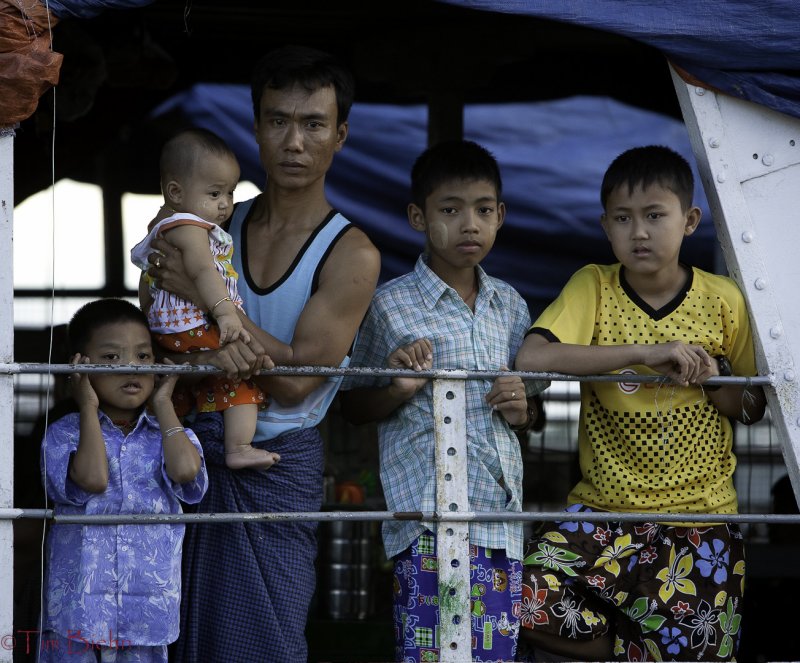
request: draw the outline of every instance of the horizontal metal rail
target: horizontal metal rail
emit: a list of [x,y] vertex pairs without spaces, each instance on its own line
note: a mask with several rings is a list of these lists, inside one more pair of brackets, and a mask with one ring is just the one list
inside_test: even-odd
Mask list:
[[[272,369],[260,370],[259,375],[326,377],[345,375],[389,377],[423,377],[434,379],[483,380],[512,375],[528,380],[594,382],[657,383],[670,384],[670,378],[661,375],[619,374],[585,375],[571,375],[553,372],[541,372],[485,370],[426,370],[416,371],[405,369],[300,366],[277,366]],[[55,374],[123,372],[130,373],[222,373],[221,369],[207,365],[200,366],[156,364],[149,365],[67,364],[23,363],[0,363],[0,374]],[[719,376],[708,379],[705,384],[710,386],[721,385],[768,386],[773,384],[773,376]]]
[[[291,512],[283,513],[213,513],[94,515],[54,515],[51,509],[13,509],[0,509],[0,521],[11,519],[46,519],[58,523],[83,524],[162,524],[166,522],[187,523],[212,523],[258,521],[317,521],[340,520],[373,521],[406,520],[438,522],[483,522],[598,521],[733,523],[800,523],[800,515],[770,514],[615,513],[609,512],[579,513],[557,512],[461,512],[457,513],[362,511]],[[309,376],[367,375],[388,377],[403,376],[426,377],[433,379],[493,379],[500,376],[517,375],[524,379],[544,380],[629,382],[644,383],[669,383],[668,377],[659,375],[613,374],[578,376],[547,372],[436,370],[417,371],[401,369],[301,366],[279,366],[260,372],[263,374]],[[147,365],[0,363],[0,373],[28,374],[43,373],[59,374],[124,372],[129,373],[219,373],[223,371],[212,366],[172,365],[159,364]],[[710,385],[772,385],[770,376],[736,377],[713,377],[706,382]]]
[[37,519],[49,520],[57,524],[102,524],[106,525],[127,524],[202,523],[225,523],[263,521],[387,521],[474,522],[543,522],[547,521],[572,522],[602,522],[606,521],[688,523],[749,523],[800,524],[800,514],[727,514],[657,513],[581,512],[551,511],[510,513],[506,512],[461,512],[457,513],[365,511],[281,512],[152,514],[131,514],[55,515],[52,509],[12,509],[0,509],[0,520]]
[[[440,560],[451,560],[440,565],[439,593],[453,598],[440,606],[440,620],[447,628],[442,630],[442,662],[453,663],[463,658],[460,652],[470,651],[470,631],[464,627],[470,606],[467,543],[469,539],[468,524],[473,522],[618,521],[698,524],[719,523],[783,523],[800,524],[800,514],[727,514],[572,512],[480,512],[470,511],[465,486],[447,482],[445,471],[452,456],[462,464],[461,471],[448,471],[454,476],[465,476],[466,433],[463,425],[458,427],[459,415],[448,410],[456,403],[462,412],[465,407],[464,380],[493,380],[500,376],[517,375],[523,379],[555,381],[649,383],[670,384],[670,379],[662,375],[616,374],[577,376],[564,374],[510,371],[427,370],[389,369],[339,367],[280,366],[259,372],[263,375],[282,375],[321,377],[346,375],[391,377],[400,376],[426,377],[434,380],[434,415],[436,446],[437,500],[435,512],[346,511],[300,512],[137,514],[57,514],[51,509],[0,508],[0,523],[20,519],[37,519],[61,525],[94,525],[98,526],[275,522],[317,521],[418,521],[436,523]],[[220,369],[208,366],[170,365],[163,364],[145,365],[0,363],[0,374],[139,373],[145,374],[222,373]],[[749,386],[774,384],[771,376],[710,378],[706,385],[738,385]]]

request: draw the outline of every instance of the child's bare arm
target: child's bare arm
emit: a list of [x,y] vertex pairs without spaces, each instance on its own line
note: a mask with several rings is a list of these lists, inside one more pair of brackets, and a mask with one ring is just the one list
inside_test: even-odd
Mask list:
[[[738,385],[721,386],[717,389],[706,387],[706,392],[711,400],[722,415],[734,418],[748,425],[759,421],[763,418],[766,407],[766,399],[763,389],[759,386],[746,387]],[[711,363],[703,373],[696,380],[695,384],[703,385],[708,378],[720,376],[718,360],[713,358]]]
[[208,232],[202,227],[190,225],[183,225],[166,231],[165,238],[181,251],[187,275],[196,283],[202,302],[195,302],[202,305],[215,319],[220,329],[220,343],[225,344],[236,340],[242,335],[244,342],[249,342],[249,335],[238,316],[237,308],[230,298],[224,279],[217,270],[213,257],[209,249]]
[[[71,480],[82,489],[91,493],[102,493],[107,489],[109,473],[105,442],[98,416],[99,400],[89,380],[88,374],[75,373],[70,376],[73,397],[78,406],[80,415],[80,435],[77,448],[70,461],[68,473]],[[76,354],[71,363],[89,363],[89,358]]]
[[[340,399],[343,414],[347,420],[354,424],[361,424],[386,418],[427,383],[428,378],[400,377],[393,377],[391,383],[384,387],[367,387],[341,392]],[[388,358],[388,368],[427,370],[432,368],[432,345],[428,339],[419,339],[411,343],[396,349]]]
[[[186,434],[176,414],[172,401],[172,393],[178,378],[178,373],[172,373],[166,376],[158,377],[156,388],[150,398],[150,405],[160,425],[166,471],[171,480],[179,484],[187,483],[196,477],[201,467],[200,455]],[[172,364],[171,360],[165,359],[165,363]]]
[[517,356],[515,365],[518,370],[541,372],[557,372],[573,375],[599,375],[634,365],[645,365],[666,376],[675,382],[684,386],[694,382],[710,364],[711,359],[703,348],[675,341],[667,343],[614,345],[610,346],[584,345],[551,342],[540,334],[532,333],[527,336]]
[[766,399],[763,389],[759,386],[752,386],[747,388],[738,385],[722,386],[718,391],[707,392],[708,396],[722,415],[734,418],[745,424],[752,424],[761,420],[765,414],[766,406]]

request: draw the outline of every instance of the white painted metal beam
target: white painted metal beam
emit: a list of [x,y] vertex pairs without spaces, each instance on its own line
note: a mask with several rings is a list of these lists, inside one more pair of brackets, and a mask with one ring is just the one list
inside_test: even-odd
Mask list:
[[781,441],[785,460],[796,497],[800,502],[800,388],[797,371],[800,360],[800,176],[800,120],[752,103],[688,84],[673,71],[672,76],[729,273],[737,281],[747,300],[756,347],[759,374],[772,376],[772,387],[765,387],[771,416]]

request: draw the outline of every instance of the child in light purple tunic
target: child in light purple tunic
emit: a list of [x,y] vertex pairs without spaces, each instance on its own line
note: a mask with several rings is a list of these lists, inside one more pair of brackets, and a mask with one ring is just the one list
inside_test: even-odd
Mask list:
[[[170,399],[178,374],[158,379],[151,373],[75,373],[71,378],[78,411],[49,425],[42,447],[42,475],[48,497],[54,501],[55,515],[163,513],[181,513],[180,501],[196,504],[205,493],[208,481],[201,448],[193,432],[181,426]],[[134,525],[54,524],[49,534],[40,661],[86,661],[167,662],[167,645],[178,637],[181,554],[184,530],[183,524]],[[154,364],[154,357],[147,319],[140,310],[125,300],[104,299],[87,304],[75,314],[68,328],[73,364]]]

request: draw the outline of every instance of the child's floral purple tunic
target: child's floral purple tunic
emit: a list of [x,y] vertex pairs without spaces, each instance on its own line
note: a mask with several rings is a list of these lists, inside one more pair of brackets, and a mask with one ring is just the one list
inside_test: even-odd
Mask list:
[[[176,640],[179,630],[179,608],[181,588],[181,555],[184,531],[183,524],[133,525],[86,525],[54,524],[48,538],[44,627],[65,636],[79,637],[88,642],[108,643],[112,639],[131,645],[164,645]],[[78,413],[68,415],[48,426],[42,449],[42,474],[49,501],[53,501],[56,514],[137,514],[182,513],[179,500],[190,504],[199,502],[207,489],[208,479],[204,461],[194,481],[176,485],[166,474],[162,449],[162,437],[156,418],[143,412],[134,430],[126,436],[101,412],[99,416],[105,439],[109,466],[109,482],[106,491],[100,494],[89,493],[78,487],[68,476],[69,462],[78,445],[80,422]],[[202,457],[202,449],[194,433],[187,429],[186,433]]]

